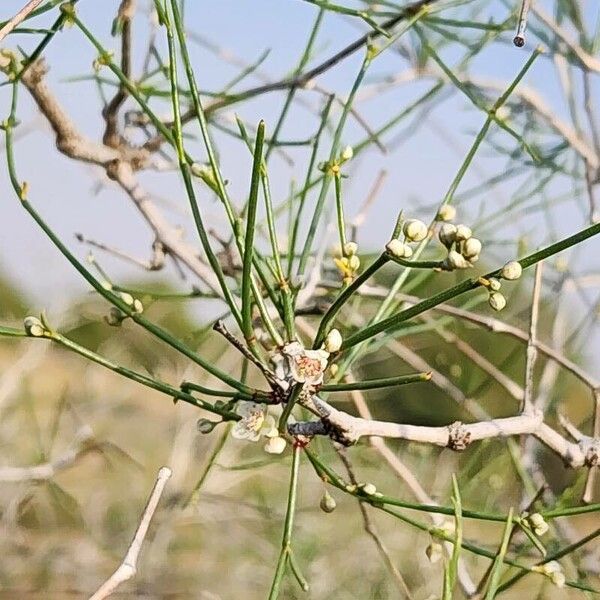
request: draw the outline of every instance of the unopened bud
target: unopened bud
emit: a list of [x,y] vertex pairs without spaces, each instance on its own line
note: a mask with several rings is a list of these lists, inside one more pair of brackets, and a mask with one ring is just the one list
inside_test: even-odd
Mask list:
[[360,260],[358,256],[357,255],[353,255],[348,258],[348,265],[351,270],[356,271],[357,271],[360,266]]
[[446,223],[441,226],[438,236],[441,243],[445,246],[449,248],[456,240],[457,227],[454,224]]
[[326,489],[320,501],[319,505],[322,510],[327,513],[332,513],[336,509],[337,505],[336,501]]
[[412,219],[405,222],[403,228],[403,232],[406,237],[409,241],[416,242],[422,241],[427,235],[428,230],[426,225],[421,221],[416,219]]
[[448,266],[450,270],[461,269],[465,269],[471,266],[469,262],[458,252],[452,249],[448,254],[448,255],[444,262]]
[[518,261],[510,261],[504,265],[501,271],[501,277],[507,280],[515,280],[520,278],[522,273],[522,267]]
[[374,495],[377,491],[377,489],[375,485],[371,483],[367,483],[362,486],[362,490],[364,494],[369,495]]
[[464,241],[472,237],[472,230],[468,226],[461,224],[456,226],[456,241]]
[[425,551],[427,557],[429,561],[433,564],[437,563],[442,557],[443,553],[443,549],[441,543],[434,541],[428,545]]
[[461,252],[464,257],[468,259],[478,256],[481,252],[482,248],[482,244],[480,240],[476,238],[471,237],[464,242],[461,246]]
[[217,424],[218,423],[205,418],[202,418],[197,421],[197,429],[201,434],[207,434],[211,433]]
[[498,279],[494,278],[489,278],[488,282],[489,288],[490,290],[495,291],[499,291],[501,288],[501,283]]
[[506,298],[499,292],[494,292],[489,295],[488,302],[492,309],[496,311],[500,311],[504,309],[506,305]]
[[337,374],[339,370],[339,365],[335,363],[334,363],[329,366],[329,372],[331,376],[331,377],[335,377]]
[[122,322],[126,317],[119,309],[115,307],[111,307],[108,314],[105,318],[106,323],[111,326],[120,326]]
[[126,292],[121,292],[119,295],[122,300],[129,306],[133,306],[134,302],[134,299],[132,295]]
[[528,520],[534,530],[535,534],[540,537],[546,533],[550,529],[548,524],[540,513],[532,513],[528,518]]
[[332,353],[339,351],[342,345],[343,341],[342,336],[338,329],[332,329],[327,335],[324,342],[323,347],[327,352]]
[[26,332],[29,336],[36,337],[44,337],[46,333],[46,329],[40,319],[36,317],[32,316],[27,316],[24,320],[23,324]]
[[286,447],[286,440],[279,436],[273,436],[275,437],[270,437],[264,447],[264,449],[267,453],[274,454],[278,455],[283,453]]
[[405,247],[407,247],[401,240],[397,239],[393,239],[388,242],[386,246],[386,250],[393,256],[397,258],[403,258],[405,253]]
[[347,256],[351,256],[356,254],[358,249],[358,245],[354,242],[348,242],[344,245],[343,250],[343,254]]
[[346,146],[343,151],[341,156],[344,161],[347,161],[352,159],[354,154],[353,148],[350,146]]
[[436,217],[440,221],[444,221],[444,222],[453,220],[456,216],[456,208],[453,206],[448,204],[444,204],[439,210]]

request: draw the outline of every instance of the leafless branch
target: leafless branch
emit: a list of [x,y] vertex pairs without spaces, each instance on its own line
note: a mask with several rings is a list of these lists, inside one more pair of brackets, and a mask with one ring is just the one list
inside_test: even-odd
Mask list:
[[30,0],[25,6],[8,21],[5,24],[0,30],[0,42],[23,21],[27,18],[27,16],[41,4],[42,0]]
[[151,521],[155,512],[167,482],[172,473],[171,469],[167,467],[162,467],[158,472],[157,479],[149,498],[134,536],[123,561],[114,573],[100,587],[88,600],[102,600],[110,595],[123,583],[135,576],[137,572],[137,561]]

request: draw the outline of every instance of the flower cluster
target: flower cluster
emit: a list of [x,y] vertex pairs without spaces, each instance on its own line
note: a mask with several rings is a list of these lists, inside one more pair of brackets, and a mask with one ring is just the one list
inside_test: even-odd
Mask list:
[[469,268],[479,260],[482,247],[481,241],[473,236],[470,228],[462,223],[457,225],[447,222],[441,225],[438,235],[438,239],[446,248],[448,252],[446,259],[442,263],[442,269],[450,271]]
[[360,267],[360,259],[357,253],[358,251],[358,245],[354,242],[347,242],[341,250],[340,256],[334,258],[335,263],[343,277],[343,283],[346,285],[350,284],[354,279]]
[[[500,280],[495,278],[482,279],[482,283],[488,288],[489,292],[488,302],[492,309],[496,311],[500,311],[505,308],[507,302],[505,296],[500,292],[501,286]],[[500,276],[506,280],[516,280],[522,275],[522,267],[518,261],[509,261],[500,271]]]
[[549,578],[553,584],[560,588],[564,587],[566,579],[561,566],[557,561],[550,561],[540,565],[535,565],[531,569],[542,574]]
[[403,223],[402,231],[404,239],[395,238],[389,241],[385,249],[393,256],[397,258],[409,258],[414,254],[410,243],[419,242],[425,239],[428,234],[428,229],[425,223],[417,219],[409,219]]

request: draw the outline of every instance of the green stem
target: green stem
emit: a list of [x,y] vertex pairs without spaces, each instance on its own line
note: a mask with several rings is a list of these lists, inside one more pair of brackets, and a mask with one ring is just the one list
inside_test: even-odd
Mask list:
[[[363,329],[344,341],[342,348],[343,351],[386,330],[394,328],[401,323],[418,315],[436,306],[482,286],[481,278],[471,278],[414,305],[390,317]],[[597,223],[565,239],[553,244],[518,261],[524,269],[529,267],[551,256],[600,233],[600,223]],[[483,276],[486,279],[500,277],[501,269],[497,269]]]
[[344,383],[328,384],[320,386],[319,391],[324,392],[336,392],[377,389],[427,381],[431,380],[431,372],[406,375],[366,380],[362,381]]
[[286,515],[280,553],[268,600],[276,600],[279,595],[281,583],[285,568],[291,549],[291,540],[294,518],[296,507],[298,480],[301,446],[294,443],[293,451],[291,472]]

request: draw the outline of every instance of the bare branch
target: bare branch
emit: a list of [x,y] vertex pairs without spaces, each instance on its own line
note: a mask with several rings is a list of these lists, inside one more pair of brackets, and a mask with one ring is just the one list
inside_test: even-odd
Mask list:
[[155,512],[167,482],[172,473],[171,469],[167,467],[161,467],[158,472],[156,482],[151,493],[137,529],[123,561],[121,564],[108,580],[104,582],[98,590],[91,596],[89,600],[102,600],[108,597],[117,589],[119,585],[127,581],[136,575],[137,571],[137,561],[151,521]]
[[24,21],[31,12],[41,4],[42,0],[30,0],[17,14],[8,21],[5,24],[0,30],[0,42],[23,21]]

